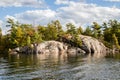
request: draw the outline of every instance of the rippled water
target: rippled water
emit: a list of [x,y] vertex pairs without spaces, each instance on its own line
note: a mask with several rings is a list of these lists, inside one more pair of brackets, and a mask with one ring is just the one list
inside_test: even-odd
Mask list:
[[41,55],[26,55],[20,54],[22,55],[0,55],[0,80],[120,80],[120,55],[115,55],[109,56],[105,58],[94,58],[90,56],[81,56],[77,57],[69,58],[64,57],[56,58],[50,56],[44,57]]

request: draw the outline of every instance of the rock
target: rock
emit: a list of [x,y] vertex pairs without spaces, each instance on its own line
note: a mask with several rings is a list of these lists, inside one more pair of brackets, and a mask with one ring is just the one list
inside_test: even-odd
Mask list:
[[105,47],[105,45],[101,42],[94,38],[89,36],[79,35],[80,39],[81,37],[82,43],[81,49],[85,51],[87,53],[95,54],[94,53],[101,55],[101,54],[104,55],[106,54],[107,47]]
[[45,54],[49,53],[54,54],[59,54],[60,55],[66,52],[67,50],[67,46],[60,42],[56,41],[46,41],[42,43],[41,43],[36,46],[36,53],[44,53],[42,54],[47,53]]
[[[31,44],[32,47],[28,46],[21,47],[13,49],[12,52],[16,51],[14,52],[28,53],[26,54],[30,53],[43,54],[47,54],[49,55],[54,54],[54,56],[64,55],[73,56],[81,55],[90,54],[94,54],[98,56],[105,56],[109,49],[106,47],[105,47],[103,43],[94,38],[89,36],[79,35],[79,36],[82,41],[82,45],[80,46],[74,46],[77,44],[73,42],[72,43],[69,39],[68,42],[66,38],[63,42],[55,41],[51,40],[53,41],[46,41],[39,44]],[[67,42],[69,43],[66,43]]]
[[34,52],[34,48],[33,48],[29,46],[24,46],[22,47],[18,47],[9,51],[11,54],[14,53],[24,53],[29,54]]
[[82,55],[85,55],[85,51],[79,48],[75,47],[71,47],[71,48],[67,50],[68,57],[74,57]]

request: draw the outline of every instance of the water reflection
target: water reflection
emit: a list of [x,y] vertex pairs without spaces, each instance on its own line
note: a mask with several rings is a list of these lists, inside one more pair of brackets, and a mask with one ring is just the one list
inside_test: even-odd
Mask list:
[[28,79],[37,80],[119,80],[120,78],[120,54],[106,56],[106,58],[93,58],[93,57],[89,55],[87,56],[83,56],[68,58],[65,56],[57,57],[59,56],[49,55],[43,55],[45,54],[39,55],[29,55],[21,54],[19,55],[0,55],[0,80],[24,80]]
[[109,54],[105,57],[108,58],[112,58],[120,60],[120,53],[115,53],[117,54]]

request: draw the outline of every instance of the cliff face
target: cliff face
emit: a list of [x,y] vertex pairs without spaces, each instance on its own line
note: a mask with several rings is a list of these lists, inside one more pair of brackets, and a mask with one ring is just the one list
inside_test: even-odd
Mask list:
[[58,56],[59,55],[63,55],[74,56],[84,54],[93,54],[98,56],[102,56],[100,55],[104,56],[106,53],[106,49],[107,49],[104,45],[104,44],[100,42],[96,39],[88,36],[80,35],[79,36],[82,41],[82,46],[78,48],[78,47],[69,46],[66,44],[62,42],[54,41],[46,41],[39,44],[34,44],[32,48],[31,48],[27,46],[19,48],[14,49],[14,51],[25,53],[30,53],[45,54],[53,54]]
[[107,52],[107,47],[105,47],[105,45],[101,42],[100,42],[96,39],[92,37],[89,36],[79,35],[80,39],[81,37],[82,43],[81,49],[85,51],[87,53],[95,54],[96,55],[101,56],[105,56]]
[[81,48],[87,52],[90,53],[106,53],[106,49],[105,45],[101,42],[100,43],[97,39],[93,38],[94,37],[80,35],[80,37],[82,41],[82,47]]

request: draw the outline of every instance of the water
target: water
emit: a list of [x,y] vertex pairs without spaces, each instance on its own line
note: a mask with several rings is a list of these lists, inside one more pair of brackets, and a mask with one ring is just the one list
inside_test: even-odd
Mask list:
[[90,56],[82,56],[70,58],[63,57],[57,58],[51,56],[47,56],[45,57],[41,55],[26,55],[23,54],[19,55],[0,55],[0,80],[120,80],[120,55],[111,55],[105,58],[94,58]]

